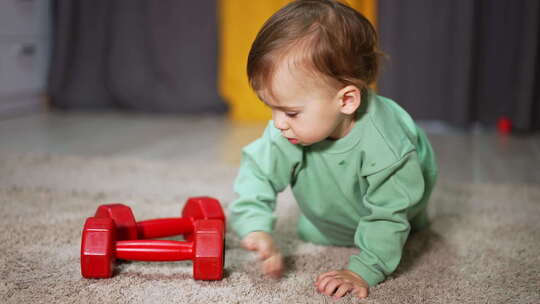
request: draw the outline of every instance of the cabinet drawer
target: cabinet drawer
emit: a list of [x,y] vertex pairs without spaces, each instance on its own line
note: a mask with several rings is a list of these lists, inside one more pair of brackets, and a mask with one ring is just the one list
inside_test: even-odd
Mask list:
[[0,35],[4,36],[19,35],[48,35],[50,18],[50,3],[46,0],[0,0]]
[[43,91],[45,87],[48,64],[49,51],[46,39],[36,39],[34,40],[25,40],[10,42],[0,42],[0,94],[4,95],[22,92],[39,91]]

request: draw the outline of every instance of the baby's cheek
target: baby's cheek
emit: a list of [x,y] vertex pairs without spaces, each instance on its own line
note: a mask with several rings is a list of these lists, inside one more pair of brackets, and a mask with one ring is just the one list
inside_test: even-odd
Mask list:
[[320,138],[317,136],[307,136],[306,138],[305,136],[304,143],[307,145],[311,145],[317,143],[325,138]]

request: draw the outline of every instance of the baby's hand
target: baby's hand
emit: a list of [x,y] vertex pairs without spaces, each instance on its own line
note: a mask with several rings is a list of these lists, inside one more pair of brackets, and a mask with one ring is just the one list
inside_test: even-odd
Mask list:
[[349,270],[335,270],[319,275],[315,283],[318,292],[322,293],[328,296],[332,296],[336,299],[340,298],[349,292],[362,299],[367,297],[369,293],[369,285],[364,279],[355,273]]
[[283,258],[279,250],[275,245],[271,235],[268,232],[256,231],[248,234],[242,241],[242,246],[246,249],[252,251],[257,251],[259,257],[262,261],[262,270],[264,274],[274,278],[279,278],[282,276],[284,267]]

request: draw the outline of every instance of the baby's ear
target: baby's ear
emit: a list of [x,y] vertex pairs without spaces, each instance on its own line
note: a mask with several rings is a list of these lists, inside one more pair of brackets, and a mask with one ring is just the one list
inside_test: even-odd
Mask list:
[[361,91],[356,86],[352,85],[348,85],[342,89],[338,92],[338,96],[342,113],[349,115],[353,114],[357,110],[361,103]]

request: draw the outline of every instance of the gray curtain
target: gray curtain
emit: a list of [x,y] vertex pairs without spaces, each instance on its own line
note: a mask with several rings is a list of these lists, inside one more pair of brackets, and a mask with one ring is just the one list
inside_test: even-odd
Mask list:
[[53,106],[65,109],[100,109],[113,107],[152,112],[196,113],[207,112],[224,112],[227,108],[217,93],[217,17],[216,0],[188,1],[162,0],[158,1],[140,0],[55,0],[52,5],[54,42],[49,81],[49,92]]
[[379,0],[379,27],[382,50],[389,56],[383,67],[379,85],[381,94],[393,98],[407,109],[416,119],[441,120],[456,126],[467,127],[477,123],[492,127],[501,116],[510,117],[516,131],[532,131],[540,129],[540,66],[538,61],[540,28],[538,20],[540,15],[540,1],[529,0]]

